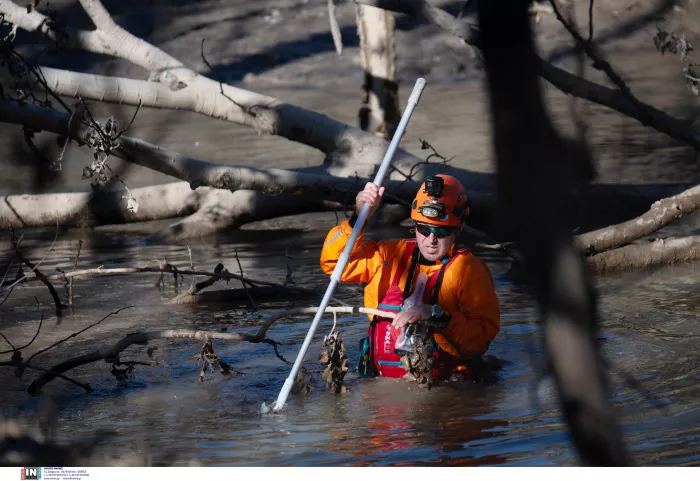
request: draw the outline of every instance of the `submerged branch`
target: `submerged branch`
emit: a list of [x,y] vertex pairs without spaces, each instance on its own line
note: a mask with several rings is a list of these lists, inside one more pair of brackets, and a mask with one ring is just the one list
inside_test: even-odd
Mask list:
[[[174,329],[158,331],[140,332],[128,334],[115,344],[63,362],[53,367],[29,385],[28,392],[33,395],[37,395],[46,384],[67,371],[86,364],[102,360],[109,362],[119,362],[119,354],[132,345],[147,345],[149,341],[160,339],[222,340],[269,344],[273,346],[276,356],[285,362],[290,363],[278,351],[278,342],[265,336],[267,331],[273,323],[282,318],[296,314],[315,313],[319,309],[315,307],[308,307],[282,311],[275,314],[266,320],[259,330],[257,334],[239,333],[229,333],[194,330]],[[396,314],[363,307],[341,306],[343,307],[327,307],[324,312],[357,314],[362,313],[378,315],[392,319]],[[37,353],[38,354],[45,351],[58,344],[57,343]]]
[[260,340],[256,335],[244,334],[172,329],[172,330],[153,331],[129,334],[113,345],[68,360],[55,366],[34,381],[28,388],[28,392],[33,395],[38,394],[44,386],[60,374],[77,367],[104,359],[108,362],[119,362],[119,353],[134,344],[145,345],[150,341],[158,339],[180,339],[209,340],[214,339],[251,342],[255,343],[266,342],[265,338]]

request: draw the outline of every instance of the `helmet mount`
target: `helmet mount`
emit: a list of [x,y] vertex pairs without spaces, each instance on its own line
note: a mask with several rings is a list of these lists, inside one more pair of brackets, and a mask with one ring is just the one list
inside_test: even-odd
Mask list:
[[468,198],[465,190],[461,183],[452,176],[440,174],[426,177],[412,204],[411,218],[416,222],[443,226],[458,226],[462,224],[469,213]]

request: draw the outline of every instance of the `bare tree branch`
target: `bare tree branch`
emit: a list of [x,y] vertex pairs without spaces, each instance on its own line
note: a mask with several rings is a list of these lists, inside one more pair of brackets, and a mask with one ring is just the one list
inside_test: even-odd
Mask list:
[[20,351],[28,347],[35,341],[39,334],[41,330],[43,324],[44,316],[42,311],[39,324],[36,332],[32,339],[26,344],[22,346],[15,348],[5,336],[1,332],[0,335],[9,343],[13,350],[0,351],[0,355],[10,353],[16,351]]
[[594,34],[594,25],[593,18],[594,4],[594,0],[589,0],[588,20],[589,28],[589,33],[587,41],[589,44],[592,42]]
[[659,239],[648,243],[633,244],[593,255],[587,258],[587,264],[594,274],[602,274],[619,271],[700,260],[700,235],[680,238]]
[[328,0],[328,15],[330,24],[330,28],[332,37],[336,51],[339,56],[342,55],[343,46],[341,32],[337,20],[335,16],[335,0]]
[[667,225],[671,222],[695,211],[700,205],[700,186],[696,186],[675,196],[657,201],[652,205],[650,210],[638,217],[625,222],[582,234],[577,237],[577,243],[580,249],[588,255],[622,246],[656,231]]
[[[88,51],[116,56],[143,67],[152,72],[150,81],[105,77],[40,67],[48,89],[58,94],[107,102],[136,105],[141,102],[146,106],[157,108],[185,109],[215,118],[223,119],[252,127],[260,133],[279,135],[294,141],[304,143],[334,156],[350,156],[364,175],[369,175],[388,147],[385,140],[313,112],[261,95],[215,81],[196,73],[168,54],[127,32],[113,22],[100,2],[92,0],[81,0],[82,5],[97,26],[96,35],[85,35],[89,40],[82,47]],[[0,2],[0,12],[13,11],[13,22],[22,28],[35,29],[36,20],[28,19],[9,1]],[[399,149],[395,162],[411,164],[416,159]],[[362,156],[358,152],[361,144]]]
[[67,376],[63,374],[54,372],[50,370],[26,363],[19,361],[14,361],[6,361],[0,362],[0,367],[13,367],[23,369],[27,369],[36,370],[52,376],[60,378],[64,380],[82,388],[88,392],[94,391],[88,383],[82,383]]
[[[642,102],[634,102],[622,93],[580,78],[542,59],[537,57],[539,75],[563,92],[610,108],[634,119],[692,147],[696,151],[700,152],[700,134],[695,130],[690,122],[673,117],[664,112]],[[411,14],[425,19],[464,40],[468,44],[480,49],[479,31],[477,27],[457,19],[448,13],[422,0],[408,0],[404,1],[388,0],[355,0],[356,3],[375,6],[398,12]]]
[[[19,250],[18,250],[16,254],[19,260],[29,267],[39,281],[41,281],[48,289],[53,299],[55,305],[56,311],[56,315],[61,318],[62,308],[63,306],[59,296],[51,282],[48,279],[38,268],[38,264],[37,266],[23,256]],[[19,280],[16,282],[20,282]]]
[[[299,195],[341,199],[346,190],[355,193],[362,190],[369,178],[349,178],[303,173],[280,169],[262,169],[250,167],[222,166],[190,158],[138,139],[122,136],[119,140],[119,145],[111,153],[118,157],[183,180],[190,182],[193,188],[207,186],[233,191],[240,190],[252,190],[271,195]],[[0,121],[19,123],[61,135],[66,134],[71,117],[67,114],[28,104],[21,105],[12,101],[0,101]],[[411,199],[421,183],[389,180],[385,182],[387,191],[404,198]],[[87,142],[87,132],[81,131],[78,140]]]
[[[170,267],[162,267],[123,268],[97,268],[81,270],[68,273],[63,273],[50,276],[46,276],[48,280],[79,278],[80,277],[97,277],[143,273],[174,273],[175,271]],[[323,293],[314,290],[296,286],[285,285],[267,281],[252,279],[225,271],[218,272],[196,271],[182,270],[178,269],[176,273],[184,275],[203,275],[218,279],[227,279],[240,281],[250,286],[256,286],[256,285],[273,287],[290,292],[302,292],[311,294],[322,295]],[[36,281],[37,279],[29,277],[24,279],[24,282],[29,282]],[[338,299],[333,299],[340,304],[346,304],[345,302]],[[212,285],[208,284],[198,290]]]
[[[70,277],[68,281],[68,305],[71,306],[73,305],[73,281],[74,277]],[[77,269],[78,262],[83,241],[81,238],[78,242],[78,245],[75,257],[73,268],[73,273],[75,273]]]
[[115,311],[111,312],[98,321],[77,332],[73,333],[65,338],[62,339],[49,346],[34,353],[26,362],[26,364],[30,363],[32,359],[41,354],[67,341],[68,340],[77,336],[89,329],[98,325],[108,318],[114,315],[118,314],[123,310],[134,307],[132,306],[126,306],[128,307],[121,308]]
[[111,362],[117,362],[122,351],[134,344],[145,345],[150,341],[158,339],[178,339],[211,340],[216,339],[234,341],[242,341],[275,345],[273,340],[243,333],[228,333],[174,329],[170,330],[143,332],[129,334],[113,345],[102,348],[87,354],[70,359],[53,367],[43,375],[32,382],[28,389],[29,393],[33,395],[39,393],[43,386],[54,379],[58,375],[77,367],[104,359]]
[[[640,103],[634,95],[621,77],[617,74],[609,63],[604,59],[602,55],[590,40],[587,41],[581,36],[576,27],[566,20],[560,12],[557,4],[557,0],[549,0],[555,14],[557,18],[571,35],[579,46],[593,61],[593,67],[604,72],[608,77],[619,89],[622,93],[634,103]],[[592,16],[589,20],[590,24],[590,37],[592,37]],[[589,10],[589,15],[591,15],[592,4],[592,0]]]

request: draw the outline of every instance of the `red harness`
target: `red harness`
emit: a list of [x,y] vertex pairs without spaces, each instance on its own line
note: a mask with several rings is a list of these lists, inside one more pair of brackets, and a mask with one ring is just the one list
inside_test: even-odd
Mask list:
[[[395,343],[400,331],[391,326],[392,319],[374,316],[369,328],[368,333],[370,344],[370,356],[373,363],[380,376],[395,378],[403,377],[407,372],[401,361],[401,357],[394,352]],[[414,254],[416,243],[415,239],[409,239],[389,288],[376,309],[388,312],[400,312],[402,304],[408,293],[408,289],[401,290],[398,284],[406,268],[409,258],[413,259],[406,283],[410,287],[418,256]],[[456,258],[469,252],[466,248],[460,246],[455,248],[452,258],[443,262],[442,268],[431,275],[425,287],[422,300],[424,304],[433,304],[437,302],[440,287],[444,272]],[[435,345],[436,368],[433,373],[433,377],[437,378],[452,371],[455,366],[457,359],[446,352],[441,350]]]

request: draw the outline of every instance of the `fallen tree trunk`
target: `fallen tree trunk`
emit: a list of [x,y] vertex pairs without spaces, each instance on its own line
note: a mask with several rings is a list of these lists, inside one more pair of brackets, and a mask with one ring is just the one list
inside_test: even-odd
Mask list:
[[129,209],[127,203],[129,192],[122,190],[101,193],[97,195],[90,193],[66,193],[4,196],[0,204],[0,228],[17,228],[44,227],[54,225],[58,222],[62,226],[91,226],[165,219],[187,215],[197,211],[207,200],[208,196],[216,192],[216,189],[205,187],[192,190],[187,182],[179,182],[155,186],[131,189],[130,191],[139,206],[137,210]]
[[[272,195],[300,195],[318,198],[330,199],[335,192],[335,199],[343,199],[349,192],[358,193],[370,179],[354,177],[350,178],[306,173],[297,171],[278,169],[260,169],[252,167],[223,166],[202,161],[184,156],[179,153],[149,143],[139,139],[122,136],[118,139],[118,145],[111,150],[112,155],[188,182],[194,187],[207,186],[233,191],[240,190],[253,190]],[[63,135],[70,135],[83,144],[87,143],[92,127],[84,122],[77,128],[69,129],[71,118],[69,114],[33,105],[6,100],[0,102],[0,121],[20,124],[36,130],[41,130]],[[386,183],[387,190],[393,195],[411,199],[420,185],[420,182],[391,180]]]
[[[286,215],[342,209],[342,204],[311,198],[273,198],[249,191],[232,192],[205,187],[192,190],[187,182],[180,182],[142,188],[94,193],[66,193],[4,196],[0,204],[0,228],[23,228],[46,227],[58,224],[63,227],[83,227],[157,220],[190,216],[152,235],[151,240],[180,240],[188,238],[208,236],[223,230],[233,228],[254,220],[262,220]],[[134,199],[137,209],[131,208],[130,198]]]
[[673,221],[687,214],[694,212],[700,205],[700,186],[696,186],[675,196],[659,200],[653,204],[650,210],[638,217],[617,225],[611,226],[577,236],[577,243],[580,249],[588,255],[622,246],[656,231]]
[[652,242],[635,244],[596,254],[587,258],[588,267],[596,274],[602,274],[634,269],[700,260],[700,235],[680,238],[659,239]]
[[311,197],[273,197],[249,190],[242,190],[234,192],[216,190],[209,194],[206,202],[194,213],[148,236],[147,241],[170,242],[180,241],[191,238],[203,238],[237,228],[247,223],[291,215],[318,212],[343,210],[343,205],[339,203]]

